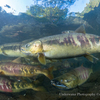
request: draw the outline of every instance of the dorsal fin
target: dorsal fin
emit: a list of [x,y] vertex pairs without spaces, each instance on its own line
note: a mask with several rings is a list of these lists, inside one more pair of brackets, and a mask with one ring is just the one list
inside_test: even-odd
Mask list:
[[21,57],[19,57],[15,59],[11,62],[16,63],[21,63]]
[[84,67],[82,62],[82,65],[79,67]]
[[77,33],[84,33],[85,35],[86,31],[85,33],[85,28],[84,24],[82,25],[74,31]]

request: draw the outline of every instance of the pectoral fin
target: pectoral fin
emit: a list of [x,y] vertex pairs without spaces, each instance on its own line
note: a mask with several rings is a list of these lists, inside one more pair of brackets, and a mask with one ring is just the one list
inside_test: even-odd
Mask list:
[[38,59],[41,64],[46,65],[46,60],[44,54],[40,53],[38,55]]
[[3,51],[2,50],[2,54],[7,56],[7,54]]
[[93,62],[93,58],[97,60],[100,60],[92,55],[88,54],[87,54],[83,56],[89,60],[89,61]]
[[2,71],[1,70],[0,75],[4,75],[6,74]]
[[50,67],[46,70],[48,70],[47,76],[50,80],[54,78],[53,74],[52,74],[54,67],[53,65],[52,67]]

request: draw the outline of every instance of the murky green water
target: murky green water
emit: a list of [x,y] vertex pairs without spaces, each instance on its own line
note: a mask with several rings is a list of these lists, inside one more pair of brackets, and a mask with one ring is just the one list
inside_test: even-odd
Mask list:
[[[22,54],[21,47],[24,45],[34,40],[54,35],[61,34],[69,34],[74,31],[79,27],[84,24],[85,28],[86,34],[91,34],[100,36],[100,4],[100,0],[28,0],[20,2],[19,1],[20,6],[15,0],[16,4],[11,1],[13,0],[7,0],[9,1],[4,0],[4,6],[2,1],[0,1],[2,5],[0,5],[0,65],[2,61],[6,65],[0,66],[0,95],[0,100],[52,100],[81,100],[79,99],[85,100],[83,99],[92,100],[99,100],[100,98],[100,70],[99,66],[100,64],[100,60],[96,60],[95,57],[99,59],[100,59],[100,54],[98,53],[93,54],[94,58],[93,59],[93,63],[88,60],[84,57],[83,56],[79,57],[66,58],[54,59],[50,59],[46,58],[46,65],[41,64],[39,61],[37,56],[38,56],[40,52],[35,54],[35,56],[29,56],[23,53]],[[90,74],[86,72],[88,71],[83,71],[83,69],[77,72],[80,73],[80,76],[81,79],[86,77],[86,81],[82,84],[77,86],[70,89],[59,89],[59,88],[52,85],[48,73],[53,75],[54,79],[66,73],[68,73],[72,70],[81,66],[82,65],[82,63],[85,68],[93,69],[93,73]],[[29,66],[33,66],[33,70],[29,70]],[[30,75],[32,74],[33,76],[29,77],[25,74],[27,73]],[[100,38],[98,38],[98,45],[100,41]],[[11,65],[7,64],[7,62],[11,62]],[[8,10],[12,10],[9,14]],[[27,66],[25,70],[23,66]],[[21,12],[23,8],[24,12]],[[66,80],[67,78],[69,76],[66,76]],[[12,89],[10,90],[8,92],[8,89]],[[75,70],[73,73],[70,74],[74,74]],[[79,77],[79,76],[76,75],[76,77]],[[52,73],[50,72],[52,69]],[[33,73],[37,74],[33,75]],[[64,32],[67,31],[68,33]],[[96,41],[93,42],[97,42],[97,39]],[[17,13],[20,12],[19,14]]]

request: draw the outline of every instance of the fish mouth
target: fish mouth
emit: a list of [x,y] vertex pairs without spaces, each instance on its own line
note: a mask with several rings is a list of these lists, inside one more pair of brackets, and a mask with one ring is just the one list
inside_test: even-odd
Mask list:
[[32,53],[28,51],[27,51],[23,48],[21,48],[21,52],[27,55],[30,55]]
[[37,53],[33,54],[29,51],[27,51],[22,48],[21,47],[21,52],[26,55],[28,56],[32,56],[37,57],[37,54],[35,54]]
[[67,86],[61,83],[57,80],[51,80],[51,84],[56,87],[60,89],[69,89]]

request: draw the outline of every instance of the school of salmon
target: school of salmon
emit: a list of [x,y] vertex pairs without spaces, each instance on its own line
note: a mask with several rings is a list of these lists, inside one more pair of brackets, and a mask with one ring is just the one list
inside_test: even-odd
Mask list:
[[53,61],[54,60],[73,58],[76,57],[83,56],[89,60],[89,61],[93,62],[94,59],[98,60],[99,59],[90,54],[95,53],[99,53],[100,51],[100,36],[95,35],[91,34],[87,34],[85,31],[85,29],[84,25],[82,25],[74,31],[70,31],[68,32],[66,31],[62,34],[54,35],[37,39],[32,41],[28,41],[19,43],[15,43],[7,44],[0,45],[0,54],[5,56],[22,58],[28,58],[32,57],[37,59],[42,66],[23,64],[18,62],[18,59],[11,62],[0,62],[0,75],[3,75],[0,78],[0,91],[5,92],[19,92],[28,89],[32,89],[35,91],[46,91],[46,89],[44,87],[40,86],[37,84],[39,82],[34,82],[37,80],[33,80],[30,82],[24,81],[23,78],[21,82],[17,81],[17,82],[7,78],[3,76],[7,76],[24,77],[28,78],[33,77],[35,77],[41,74],[45,75],[45,76],[51,80],[51,84],[56,87],[60,89],[69,89],[74,88],[82,84],[87,81],[93,71],[92,68],[87,68],[82,65],[79,67],[75,68],[72,70],[59,76],[54,78],[53,73],[54,66],[52,66],[46,69],[40,67],[47,64],[47,61],[48,59]]

